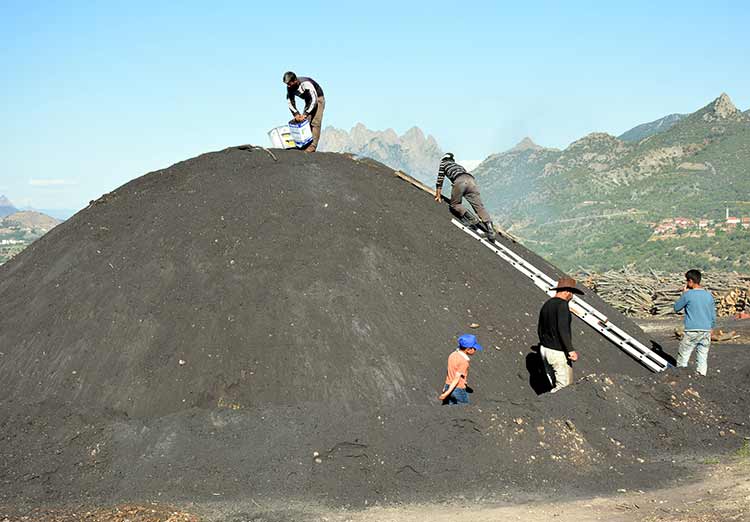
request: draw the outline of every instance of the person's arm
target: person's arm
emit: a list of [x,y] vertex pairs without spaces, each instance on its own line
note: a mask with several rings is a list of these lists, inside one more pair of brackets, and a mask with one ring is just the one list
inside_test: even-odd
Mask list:
[[436,183],[436,187],[435,200],[439,202],[442,198],[442,186],[444,181],[445,175],[445,163],[441,162],[438,170],[438,174]]
[[309,94],[309,100],[306,104],[303,115],[308,118],[310,115],[317,106],[318,102],[316,89],[312,83],[306,81],[301,84],[301,88]]
[[571,323],[571,315],[567,303],[565,304],[559,307],[557,313],[557,328],[559,335],[561,346],[568,357],[572,360],[577,360],[577,354],[572,346]]
[[682,310],[687,304],[687,290],[683,292],[683,293],[677,301],[675,302],[673,307],[675,312],[678,312]]
[[446,399],[453,391],[456,387],[463,375],[459,373],[456,376],[453,380],[449,386],[449,388],[441,394],[438,398],[441,401]]
[[296,105],[294,90],[287,88],[287,100],[289,109],[294,116],[300,115]]

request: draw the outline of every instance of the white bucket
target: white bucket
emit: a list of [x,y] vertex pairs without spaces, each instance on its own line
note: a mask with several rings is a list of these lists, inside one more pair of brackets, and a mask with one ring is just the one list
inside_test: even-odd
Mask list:
[[284,125],[270,130],[268,134],[270,140],[273,148],[291,149],[297,146],[293,138],[288,125]]
[[303,148],[312,142],[313,138],[309,122],[309,120],[305,120],[301,122],[297,122],[293,120],[289,122],[289,129],[293,140],[298,148]]

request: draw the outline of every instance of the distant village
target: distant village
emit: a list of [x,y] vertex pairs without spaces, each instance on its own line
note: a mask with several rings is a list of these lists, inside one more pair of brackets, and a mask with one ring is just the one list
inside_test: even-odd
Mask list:
[[26,244],[26,240],[10,239],[0,239],[0,245],[15,245]]
[[690,236],[695,237],[704,236],[711,237],[716,235],[718,231],[729,233],[733,232],[739,229],[750,229],[750,216],[746,217],[739,217],[730,215],[729,209],[726,209],[725,220],[695,219],[684,217],[667,218],[653,224],[653,231],[650,240],[659,240],[670,239],[678,236]]

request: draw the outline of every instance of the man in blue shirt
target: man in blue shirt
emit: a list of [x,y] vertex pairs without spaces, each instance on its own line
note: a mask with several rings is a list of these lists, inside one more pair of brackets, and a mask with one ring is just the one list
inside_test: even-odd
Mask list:
[[679,346],[677,361],[677,367],[686,368],[692,352],[696,350],[696,358],[697,372],[701,375],[705,376],[707,372],[707,359],[711,337],[711,331],[715,326],[716,314],[715,303],[711,293],[701,287],[700,283],[702,278],[700,271],[696,270],[690,270],[685,274],[686,282],[683,294],[674,305],[675,312],[685,310],[684,327],[684,335]]

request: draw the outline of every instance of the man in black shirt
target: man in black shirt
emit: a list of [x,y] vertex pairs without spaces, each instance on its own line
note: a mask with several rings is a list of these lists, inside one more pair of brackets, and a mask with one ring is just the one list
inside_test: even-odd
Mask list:
[[571,383],[573,376],[571,363],[578,359],[578,354],[573,348],[571,336],[571,325],[572,317],[569,308],[569,303],[574,294],[583,295],[582,291],[577,288],[575,278],[563,277],[558,282],[557,287],[550,289],[556,291],[555,295],[544,304],[540,311],[538,325],[538,335],[540,343],[540,353],[543,360],[548,378],[553,386],[552,394],[558,391]]
[[[314,152],[317,148],[321,133],[323,115],[325,107],[325,100],[323,91],[320,85],[314,79],[307,77],[298,77],[293,71],[287,71],[283,77],[283,81],[287,86],[287,98],[288,106],[296,122],[309,120],[313,140],[305,149],[306,152]],[[296,106],[295,96],[305,100],[305,107],[301,114]]]

